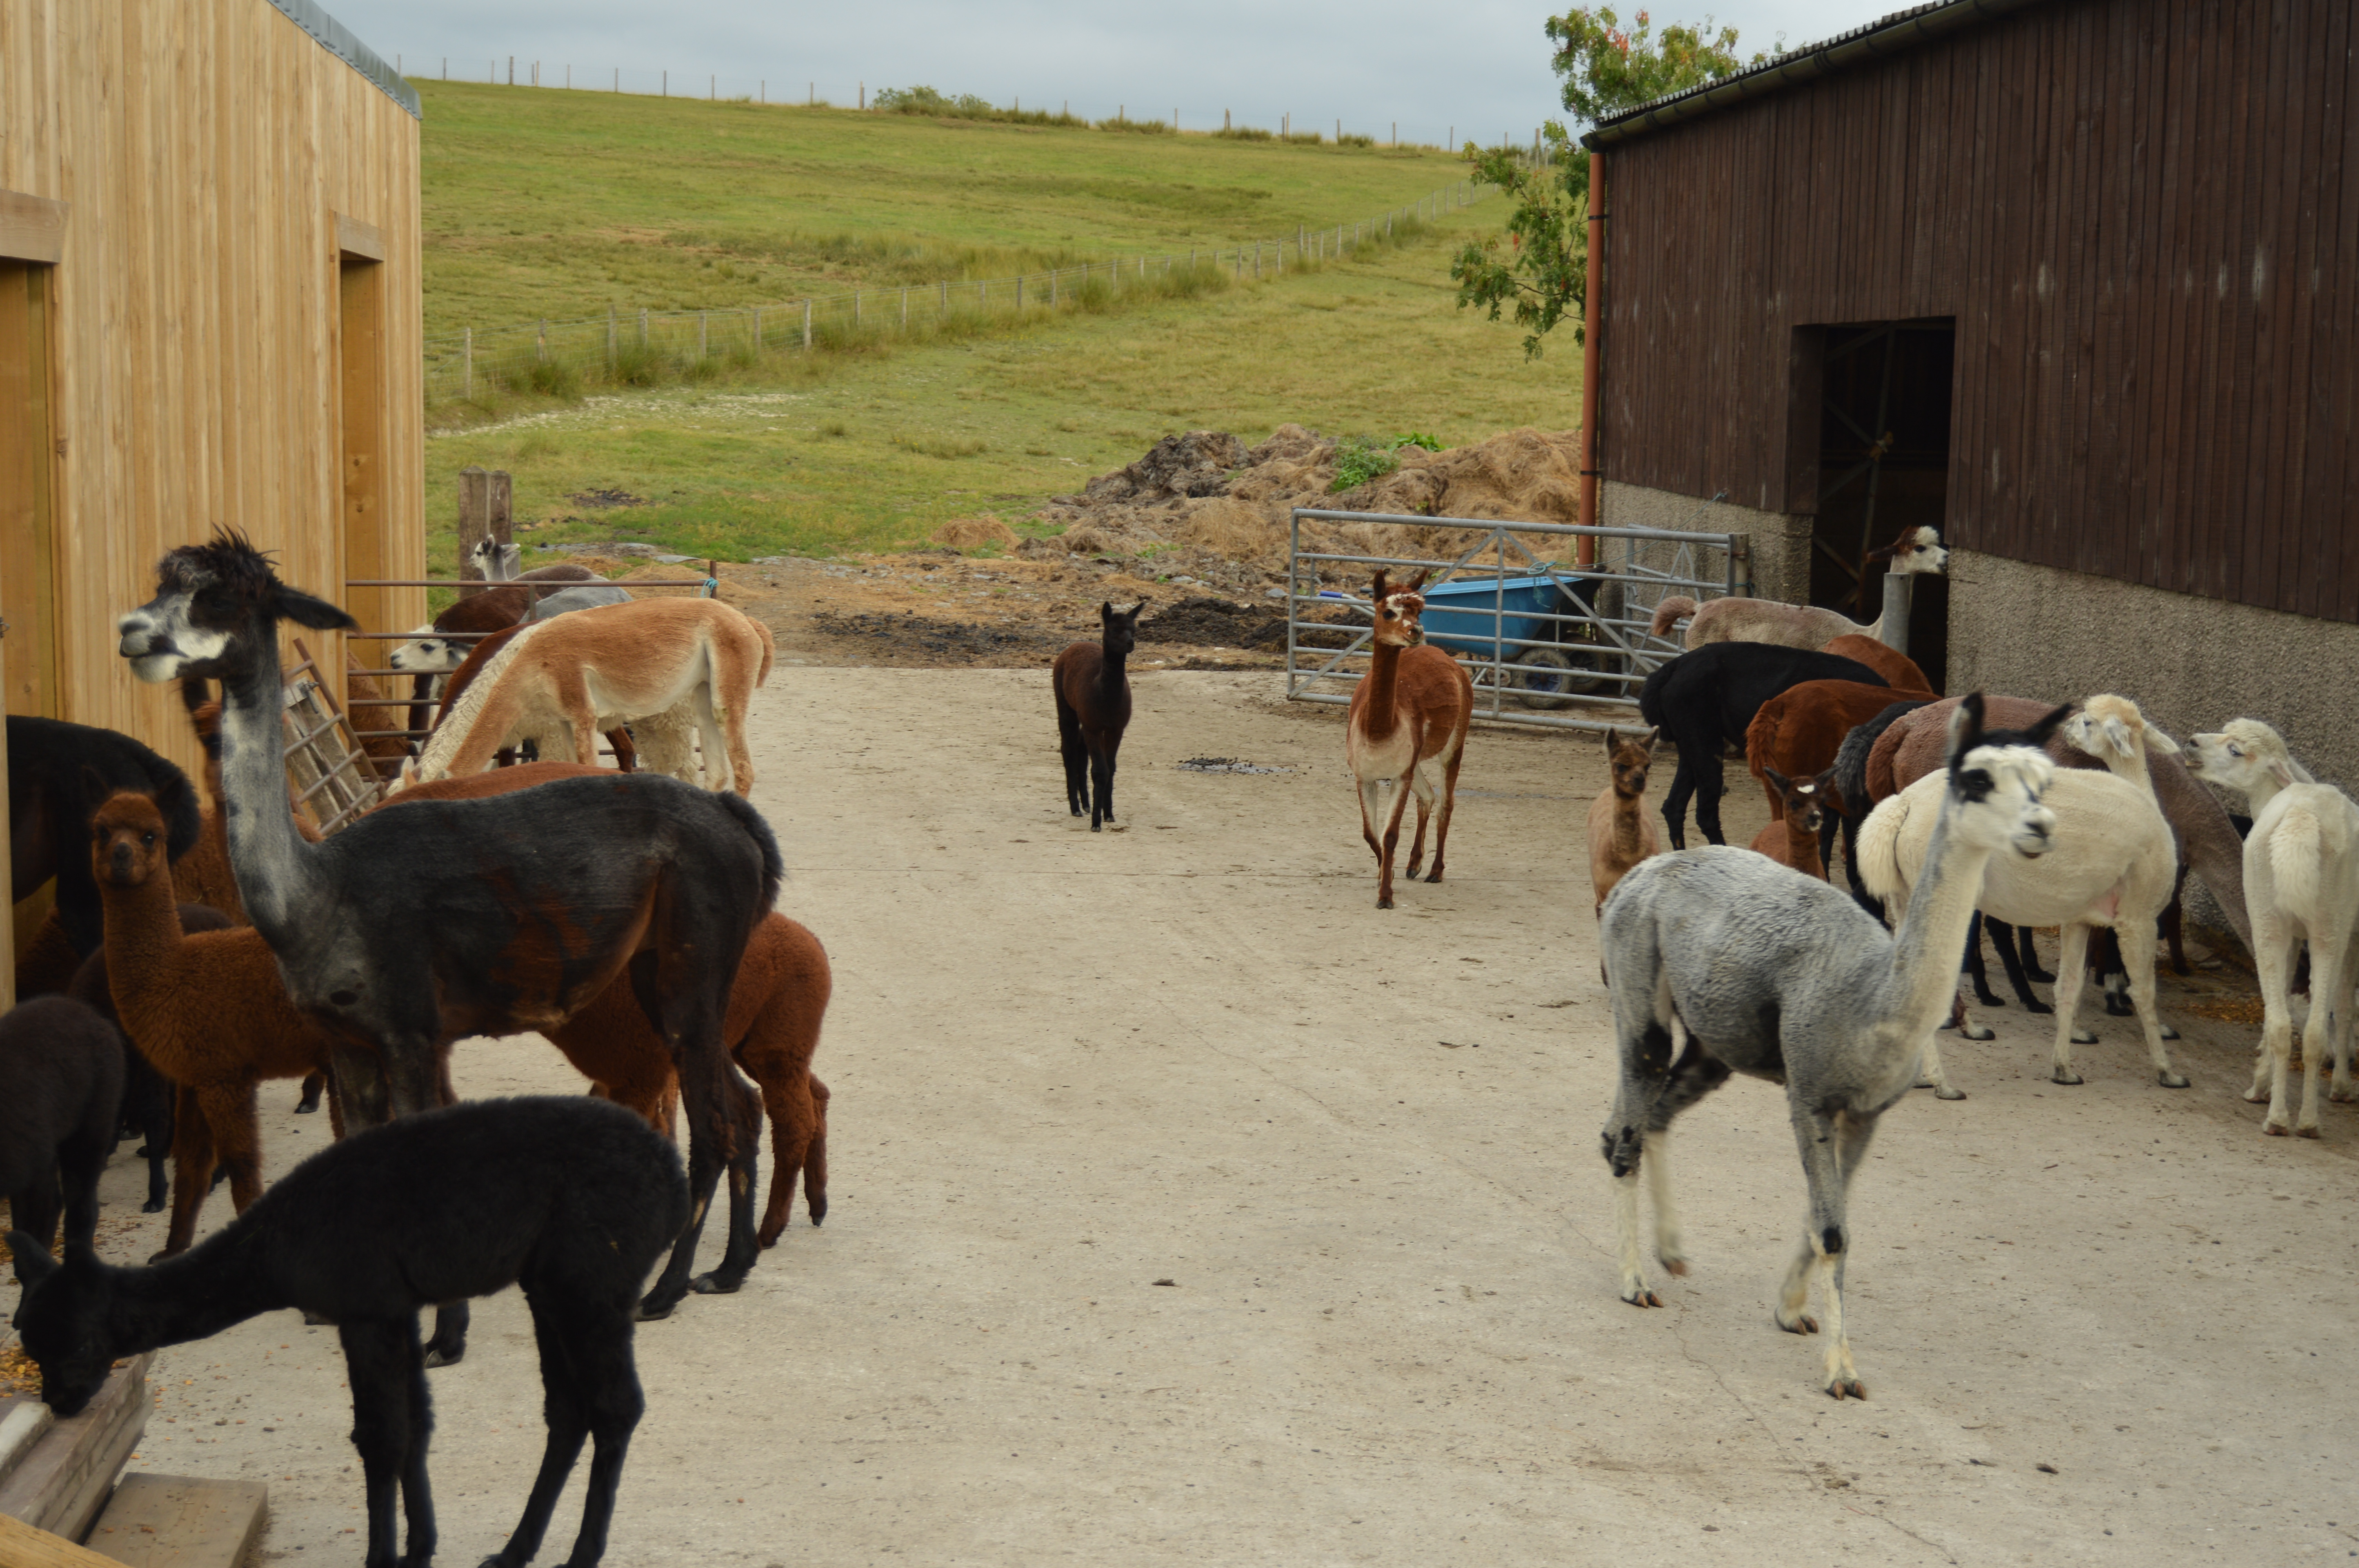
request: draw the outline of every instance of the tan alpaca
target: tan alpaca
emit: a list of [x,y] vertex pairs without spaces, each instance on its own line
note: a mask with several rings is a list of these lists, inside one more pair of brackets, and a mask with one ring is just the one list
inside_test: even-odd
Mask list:
[[1607,786],[1593,800],[1588,812],[1588,842],[1596,907],[1600,910],[1615,885],[1638,862],[1661,852],[1661,842],[1654,814],[1646,809],[1645,794],[1658,731],[1651,727],[1639,735],[1625,738],[1610,728],[1604,741],[1612,777]]
[[[1417,829],[1405,875],[1415,881],[1422,865],[1428,816],[1435,817],[1436,838],[1430,883],[1442,881],[1446,844],[1473,706],[1472,677],[1449,654],[1425,642],[1419,618],[1426,605],[1420,590],[1430,574],[1422,569],[1404,589],[1389,587],[1386,570],[1376,571],[1369,601],[1373,619],[1371,668],[1353,691],[1347,715],[1346,756],[1358,785],[1364,836],[1379,863],[1379,909],[1393,908],[1393,859],[1407,799],[1414,793],[1418,803]],[[1394,794],[1387,811],[1379,790],[1384,780],[1393,781]]]
[[1831,767],[1810,779],[1792,781],[1774,768],[1765,768],[1765,782],[1778,793],[1782,816],[1767,825],[1748,848],[1816,880],[1828,881],[1821,852],[1821,834],[1825,802],[1832,796],[1834,769]]
[[569,737],[576,762],[594,765],[599,730],[671,715],[681,730],[691,719],[702,737],[704,779],[693,777],[682,745],[648,757],[650,765],[714,788],[750,794],[754,776],[744,728],[753,692],[771,673],[773,643],[766,627],[716,600],[646,600],[576,611],[524,627],[450,706],[405,784],[483,773],[501,748],[529,739]]

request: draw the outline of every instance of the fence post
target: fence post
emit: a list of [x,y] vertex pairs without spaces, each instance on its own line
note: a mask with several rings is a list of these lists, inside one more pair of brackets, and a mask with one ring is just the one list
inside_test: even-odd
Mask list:
[[802,349],[807,352],[812,348],[812,303],[808,297],[803,306],[801,339]]
[[908,287],[905,285],[901,291],[900,314],[900,328],[906,333],[908,322]]
[[547,318],[540,318],[538,321],[537,340],[537,360],[540,362],[546,363],[548,360],[547,333]]
[[648,311],[643,308],[638,314],[638,341],[641,347],[646,348],[649,342],[648,321]]
[[1015,309],[1018,315],[1022,313],[1025,278],[1020,273],[1016,279]]
[[1051,287],[1051,308],[1052,312],[1057,308],[1059,302],[1059,271],[1053,267],[1049,276]]
[[1753,592],[1751,575],[1750,533],[1734,533],[1729,535],[1728,591],[1731,596],[1751,597]]

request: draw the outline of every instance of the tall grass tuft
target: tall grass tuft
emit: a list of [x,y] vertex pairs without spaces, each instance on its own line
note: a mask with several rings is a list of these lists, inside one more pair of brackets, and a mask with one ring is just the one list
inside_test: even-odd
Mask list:
[[1015,107],[1001,108],[974,94],[946,95],[931,86],[918,85],[908,89],[883,88],[871,99],[875,112],[973,121],[1087,129],[1089,121],[1064,112],[1024,111]]
[[1226,127],[1210,134],[1216,138],[1266,143],[1274,142],[1276,137],[1274,133],[1266,128],[1246,126]]
[[1158,120],[1133,120],[1119,113],[1117,116],[1095,122],[1093,127],[1101,131],[1135,133],[1151,135],[1174,135],[1174,127],[1169,124]]

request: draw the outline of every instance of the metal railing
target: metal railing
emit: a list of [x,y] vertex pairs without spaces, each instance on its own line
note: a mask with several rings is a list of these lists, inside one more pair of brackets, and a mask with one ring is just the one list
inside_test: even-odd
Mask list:
[[[1681,651],[1681,643],[1648,633],[1655,608],[1668,593],[1705,599],[1750,593],[1750,535],[1295,508],[1290,522],[1286,692],[1292,700],[1346,706],[1371,657],[1373,624],[1367,587],[1375,568],[1430,571],[1423,623],[1428,643],[1443,647],[1467,666],[1475,687],[1477,719],[1582,731],[1632,725],[1647,675]],[[1303,547],[1306,523],[1371,524],[1399,531],[1401,551],[1375,554]],[[1410,530],[1468,535],[1468,547],[1452,555],[1418,552]],[[1585,568],[1558,557],[1582,535],[1597,541],[1596,560]],[[1322,579],[1353,581],[1353,587],[1322,586]]]

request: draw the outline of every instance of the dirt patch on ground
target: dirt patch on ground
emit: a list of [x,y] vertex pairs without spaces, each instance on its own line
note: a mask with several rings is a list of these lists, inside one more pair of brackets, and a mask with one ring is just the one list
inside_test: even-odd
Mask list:
[[1139,642],[1283,650],[1286,641],[1287,616],[1282,609],[1248,606],[1209,597],[1197,597],[1185,600],[1140,621],[1137,633]]
[[869,645],[879,664],[969,664],[1020,658],[1027,664],[1053,654],[1065,644],[1053,637],[1006,627],[930,619],[906,611],[844,614],[821,610],[812,616],[813,624],[822,636]]

